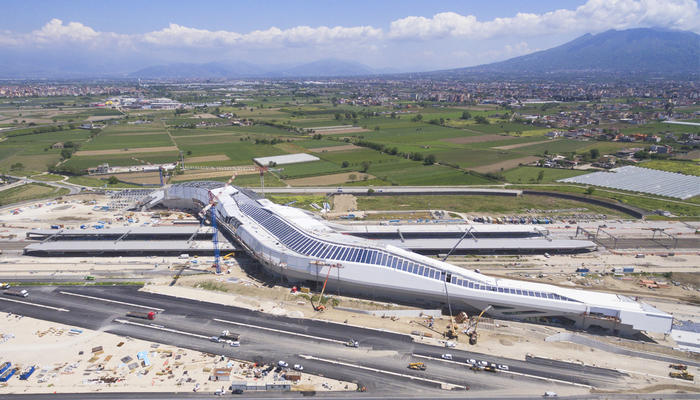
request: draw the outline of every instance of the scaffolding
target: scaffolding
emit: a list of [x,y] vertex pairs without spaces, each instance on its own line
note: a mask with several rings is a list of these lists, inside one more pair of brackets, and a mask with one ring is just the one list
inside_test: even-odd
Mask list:
[[142,202],[150,197],[154,190],[152,189],[126,189],[128,190],[109,191],[105,194],[108,196],[109,200],[107,207],[111,210],[118,211],[134,209],[138,207]]

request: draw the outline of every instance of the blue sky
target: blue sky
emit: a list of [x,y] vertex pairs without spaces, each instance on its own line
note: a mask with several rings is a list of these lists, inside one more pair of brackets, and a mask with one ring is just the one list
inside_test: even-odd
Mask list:
[[78,21],[97,29],[125,33],[143,33],[161,28],[172,22],[187,26],[215,30],[248,31],[276,26],[280,28],[288,28],[299,25],[317,26],[322,25],[336,26],[370,25],[387,28],[390,21],[412,15],[432,16],[437,13],[451,11],[466,15],[473,14],[482,19],[488,19],[513,15],[519,12],[541,13],[561,8],[571,8],[584,4],[582,0],[494,1],[435,1],[415,0],[393,1],[374,0],[274,1],[228,1],[222,0],[195,2],[191,1],[161,0],[136,1],[132,0],[114,2],[89,0],[73,0],[69,2],[51,0],[3,1],[3,9],[14,18],[2,18],[0,29],[22,32],[38,29],[53,18],[69,21]]
[[700,31],[700,17],[697,0],[645,0],[469,1],[367,0],[283,1],[131,1],[106,2],[93,0],[59,1],[5,0],[1,3],[4,17],[0,19],[0,55],[0,67],[15,67],[35,64],[40,60],[64,68],[107,69],[118,72],[126,72],[152,65],[179,62],[246,62],[258,64],[295,64],[330,58],[358,61],[372,67],[404,71],[430,70],[475,65],[506,59],[561,44],[585,33],[596,33],[611,29],[654,27]]

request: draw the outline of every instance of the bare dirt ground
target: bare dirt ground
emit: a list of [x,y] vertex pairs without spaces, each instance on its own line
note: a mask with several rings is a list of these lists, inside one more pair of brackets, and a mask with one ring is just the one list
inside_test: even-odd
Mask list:
[[539,157],[531,156],[530,156],[508,160],[493,164],[485,165],[473,168],[470,169],[480,173],[497,172],[502,170],[506,170],[517,167],[521,164],[527,164],[536,161],[540,159]]
[[[218,177],[230,177],[234,175],[241,175],[254,174],[258,171],[252,168],[251,170],[243,170],[239,171],[223,170],[219,171],[215,170],[186,170],[183,175],[176,175],[170,180],[174,182],[189,180],[202,179]],[[235,185],[235,178],[234,183]]]
[[105,116],[91,116],[87,118],[87,121],[93,122],[96,121],[102,121],[106,120],[119,119],[123,117],[123,115],[107,115]]
[[140,173],[139,172],[135,173],[119,174],[118,179],[125,182],[140,184],[160,184],[160,178],[159,173],[155,172],[148,172]]
[[228,161],[229,159],[226,155],[220,154],[221,155],[216,155],[202,156],[185,158],[185,162],[188,163],[204,162],[215,161]]
[[[251,363],[226,357],[222,361],[220,356],[99,332],[20,316],[2,313],[0,317],[0,334],[7,334],[7,340],[0,344],[4,358],[22,370],[33,365],[37,368],[28,380],[12,379],[0,388],[0,393],[8,394],[31,393],[115,392],[189,392],[199,383],[201,392],[212,392],[221,388],[221,382],[209,381],[209,375],[214,368],[232,368],[232,381],[253,381]],[[303,373],[302,379],[293,386],[296,390],[311,387],[315,390],[324,391],[323,382],[328,382],[334,390],[355,390],[357,385]],[[137,357],[137,352],[146,352],[151,365],[145,366]],[[274,381],[274,374],[254,381],[268,383]]]
[[[353,310],[378,310],[411,309],[395,304],[349,298],[333,293],[326,293],[339,301],[339,305],[351,310],[329,308],[323,314],[313,311],[306,295],[290,293],[289,288],[278,286],[271,287],[237,267],[232,266],[227,277],[193,276],[182,278],[176,286],[169,286],[165,283],[145,286],[142,290],[173,296],[190,298],[243,307],[272,314],[299,318],[303,317],[329,321],[335,323],[389,330],[413,335],[414,341],[444,347],[442,335],[449,321],[449,317],[443,316],[434,320],[434,326],[429,328],[427,318],[376,316]],[[679,389],[693,390],[694,384],[671,379],[668,375],[668,363],[659,361],[645,360],[641,363],[637,359],[567,342],[545,342],[545,338],[560,332],[571,332],[564,328],[532,324],[514,321],[496,321],[485,318],[480,325],[478,346],[469,346],[463,334],[457,341],[457,348],[524,360],[527,353],[542,357],[608,368],[625,370],[630,376],[616,386],[621,391],[654,385],[679,385]],[[670,348],[675,344],[671,338],[655,337],[663,346]],[[215,287],[215,292],[202,288]]]
[[285,180],[286,183],[292,186],[308,186],[331,185],[340,184],[351,181],[350,175],[356,175],[360,179],[368,178],[373,180],[374,176],[369,174],[359,174],[355,172],[349,172],[347,173],[342,173],[297,179]]
[[457,144],[464,144],[485,142],[494,141],[498,141],[510,139],[514,139],[514,137],[505,135],[491,134],[486,135],[474,136],[441,139],[441,141],[446,142]]
[[357,210],[357,200],[354,195],[346,194],[340,194],[332,197],[332,202],[333,212],[343,213]]
[[204,113],[202,114],[197,114],[193,115],[193,118],[206,119],[214,119],[218,118],[217,116],[210,113]]
[[109,155],[127,153],[152,153],[172,151],[178,151],[178,148],[175,146],[163,146],[161,147],[130,148],[124,149],[95,150],[80,151],[76,152],[74,156],[90,156]]
[[361,148],[352,144],[348,144],[350,145],[333,146],[316,148],[312,149],[309,149],[309,151],[317,153],[329,152],[342,151],[347,151],[359,149]]
[[509,150],[527,146],[534,145],[551,142],[552,140],[549,139],[547,140],[533,142],[521,143],[509,145],[494,147],[493,148],[493,149],[504,150]]

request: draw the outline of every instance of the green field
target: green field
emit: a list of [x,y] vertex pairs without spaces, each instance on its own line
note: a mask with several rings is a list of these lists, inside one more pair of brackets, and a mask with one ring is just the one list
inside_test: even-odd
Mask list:
[[506,215],[527,215],[527,210],[536,209],[571,209],[586,208],[588,213],[597,213],[611,215],[622,215],[610,209],[573,200],[559,199],[551,197],[542,196],[524,195],[516,197],[467,195],[459,196],[357,196],[358,210],[445,210],[466,213],[486,213]]
[[107,183],[108,176],[103,179],[85,176],[72,176],[68,178],[68,182],[73,184],[91,187],[95,187],[102,188],[100,187],[113,188],[138,188],[142,186],[119,182],[113,185]]
[[[506,180],[511,183],[549,183],[557,180],[589,173],[589,171],[550,168],[546,168],[523,166],[504,172],[503,174]],[[537,180],[541,172],[542,174],[542,180],[539,182]]]
[[65,195],[69,193],[69,190],[64,188],[56,188],[45,184],[37,183],[30,183],[0,191],[0,206],[4,206],[16,203],[32,200],[46,198],[51,198]]
[[690,160],[686,161],[664,160],[651,160],[638,164],[639,167],[655,169],[664,171],[673,172],[696,176],[700,176],[700,163]]
[[300,178],[330,174],[347,171],[349,171],[349,168],[343,168],[339,165],[334,163],[322,160],[317,161],[291,164],[286,164],[275,168],[283,169],[278,173],[282,179],[291,179]]

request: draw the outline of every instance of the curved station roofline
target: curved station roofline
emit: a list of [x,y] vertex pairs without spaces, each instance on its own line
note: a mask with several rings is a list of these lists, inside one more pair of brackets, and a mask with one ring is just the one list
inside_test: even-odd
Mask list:
[[384,243],[340,233],[330,224],[308,212],[292,207],[275,204],[251,191],[217,182],[200,181],[172,185],[155,194],[150,205],[161,204],[166,207],[199,210],[216,199],[215,212],[220,229],[224,230],[269,272],[283,277],[292,282],[321,282],[328,277],[328,285],[347,294],[419,305],[445,305],[448,299],[453,310],[480,310],[492,305],[489,314],[499,318],[525,320],[605,330],[617,334],[631,334],[637,331],[669,332],[672,325],[672,316],[630,297],[614,294],[564,288],[552,285],[491,277]]

